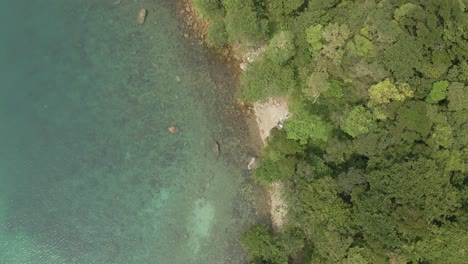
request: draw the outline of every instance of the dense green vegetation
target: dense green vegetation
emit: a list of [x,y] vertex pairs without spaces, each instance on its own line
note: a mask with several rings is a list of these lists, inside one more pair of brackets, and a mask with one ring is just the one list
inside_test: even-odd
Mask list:
[[244,100],[251,102],[271,96],[288,96],[293,116],[286,121],[284,131],[273,131],[269,145],[264,150],[260,166],[254,173],[255,179],[267,183],[280,180],[285,186],[285,199],[288,205],[287,220],[280,233],[274,234],[264,225],[254,226],[245,233],[241,241],[255,263],[284,263],[292,259],[305,263],[465,263],[468,258],[468,37],[468,0],[195,0],[197,10],[213,24],[207,38],[208,45],[236,44],[246,49],[262,45],[267,49],[256,61],[250,64],[242,79]]

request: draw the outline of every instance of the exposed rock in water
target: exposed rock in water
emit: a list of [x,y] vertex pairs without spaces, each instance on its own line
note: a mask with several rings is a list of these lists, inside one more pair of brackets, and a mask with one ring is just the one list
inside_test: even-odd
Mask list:
[[139,24],[143,24],[145,21],[147,13],[146,9],[141,9],[138,14],[138,16],[137,20]]
[[169,133],[174,134],[178,132],[178,128],[175,126],[169,126],[171,127],[167,127],[169,128],[167,129]]
[[247,69],[248,65],[248,63],[240,63],[240,66],[241,70],[245,71]]
[[257,164],[256,162],[256,158],[254,156],[250,161],[247,167],[249,169],[247,170],[252,170],[256,168]]
[[216,141],[213,148],[214,152],[217,157],[219,157],[221,153],[220,150],[220,144]]
[[266,50],[266,45],[265,45],[254,48],[250,48],[245,55],[246,58],[249,63],[250,63],[257,59],[260,55],[261,54]]

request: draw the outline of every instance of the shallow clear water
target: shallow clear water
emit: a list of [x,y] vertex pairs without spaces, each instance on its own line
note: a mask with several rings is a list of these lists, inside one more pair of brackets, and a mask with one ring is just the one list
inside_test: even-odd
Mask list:
[[[216,74],[217,62],[207,61],[204,48],[182,37],[172,1],[166,0],[79,0],[52,0],[32,1],[0,0],[0,263],[22,264],[79,263],[243,263],[244,255],[238,244],[238,235],[257,215],[252,203],[251,187],[241,166],[248,158],[249,149],[235,132],[244,130],[242,122],[234,126],[222,103],[231,99],[220,100],[222,85],[213,80],[225,78]],[[149,10],[145,25],[137,25],[136,15],[141,7]],[[221,142],[223,155],[218,159],[213,152],[214,141]],[[179,133],[171,136],[167,131],[169,125],[178,125]]]

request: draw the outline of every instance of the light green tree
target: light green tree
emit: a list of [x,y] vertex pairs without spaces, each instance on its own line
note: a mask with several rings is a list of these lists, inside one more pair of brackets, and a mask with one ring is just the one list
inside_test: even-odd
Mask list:
[[345,132],[354,137],[356,137],[360,135],[365,134],[377,127],[374,117],[370,111],[366,110],[363,106],[359,105],[352,110],[347,116],[344,123],[344,128]]
[[281,31],[275,35],[270,41],[267,51],[267,55],[269,59],[273,62],[278,64],[282,64],[289,60],[289,59],[295,55],[294,33],[290,31]]
[[319,116],[311,114],[306,111],[295,112],[292,117],[287,120],[285,126],[288,138],[291,139],[298,140],[302,144],[306,144],[309,139],[316,140],[327,141],[331,133],[332,127],[329,123],[326,122]]
[[386,104],[392,101],[403,101],[405,98],[413,96],[413,92],[408,85],[403,83],[399,85],[397,89],[397,86],[391,83],[389,79],[383,81],[371,86],[369,90],[369,94],[371,101],[380,104]]
[[323,48],[322,37],[322,30],[323,26],[319,24],[312,26],[310,26],[306,31],[307,41],[310,45],[310,48],[309,48],[312,53],[315,53]]
[[307,83],[305,87],[303,87],[303,93],[308,99],[312,100],[316,100],[317,97],[323,92],[328,91],[331,86],[330,82],[328,80],[329,75],[325,72],[313,72],[309,77],[307,81]]
[[420,10],[422,10],[422,7],[418,5],[416,5],[412,3],[407,3],[394,10],[394,16],[395,20],[400,21],[402,17],[404,17],[408,14],[415,11]]
[[447,97],[447,89],[449,85],[449,82],[444,80],[445,81],[441,81],[434,83],[432,88],[429,94],[426,99],[426,102],[431,103],[437,103]]
[[372,41],[371,41],[365,37],[360,34],[356,34],[358,35],[355,35],[354,39],[348,43],[348,47],[350,54],[355,55],[353,56],[358,56],[362,57],[367,58],[371,57],[371,53],[374,48]]
[[323,39],[327,42],[324,46],[322,50],[322,54],[333,62],[333,64],[338,65],[340,64],[345,52],[344,49],[346,42],[351,34],[350,30],[346,24],[332,23],[328,25],[323,29]]

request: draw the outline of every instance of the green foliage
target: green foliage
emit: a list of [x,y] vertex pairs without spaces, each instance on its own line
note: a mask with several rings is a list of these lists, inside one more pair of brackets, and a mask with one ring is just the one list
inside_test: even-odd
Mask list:
[[403,17],[404,17],[410,13],[417,11],[419,11],[421,8],[422,10],[421,6],[413,4],[414,3],[407,3],[405,4],[404,4],[400,7],[396,9],[395,8],[394,16],[395,20],[400,21],[401,21]]
[[298,142],[287,138],[286,132],[283,130],[279,130],[275,128],[270,131],[270,136],[268,139],[268,144],[262,151],[262,155],[267,158],[275,162],[292,155],[301,155],[304,151],[304,147],[299,144]]
[[419,133],[423,140],[427,137],[431,130],[433,122],[429,119],[428,114],[428,109],[426,104],[421,101],[412,102],[408,102],[398,109],[397,116],[397,120],[396,130],[393,131],[395,134],[404,137],[409,135],[403,134],[407,131],[413,131]]
[[446,176],[440,168],[431,160],[421,158],[416,160],[402,163],[397,163],[384,170],[376,170],[369,174],[368,178],[371,189],[379,193],[384,193],[388,199],[394,199],[394,203],[400,206],[405,205],[414,208],[418,208],[422,210],[423,221],[421,222],[425,227],[430,219],[438,219],[442,221],[456,208],[460,206],[459,202],[459,198],[454,189],[450,184],[450,178]]
[[353,247],[348,250],[348,254],[347,258],[342,261],[343,264],[368,264],[369,262],[365,259],[361,253],[365,249],[357,247]]
[[309,77],[307,81],[307,83],[305,87],[303,87],[303,92],[306,97],[311,100],[314,100],[324,92],[330,89],[331,85],[331,84],[328,80],[329,75],[325,72],[313,72]]
[[376,31],[374,34],[376,35],[375,37],[378,42],[387,44],[391,44],[397,41],[402,33],[402,31],[399,26],[397,22],[392,18],[392,13],[387,10],[383,8],[376,8],[370,12],[367,18],[371,30]]
[[467,61],[463,61],[458,65],[453,65],[452,67],[448,73],[448,79],[451,81],[459,82],[463,82],[468,83],[468,63]]
[[246,46],[259,43],[260,41],[264,40],[268,32],[268,21],[262,17],[261,10],[255,6],[255,2],[252,0],[222,0],[226,11],[225,18],[226,31],[228,32],[228,38],[230,43],[234,43],[238,42]]
[[449,82],[447,81],[440,81],[433,84],[433,87],[428,96],[426,99],[426,102],[431,103],[437,103],[442,100],[446,98],[447,96],[446,90],[449,85]]
[[209,46],[218,47],[222,47],[227,43],[228,39],[228,34],[227,34],[224,21],[225,11],[221,0],[194,0],[194,4],[195,10],[210,22],[211,26],[208,28],[207,33],[205,40]]
[[323,47],[323,43],[321,42],[322,38],[322,30],[323,26],[319,24],[314,26],[310,26],[306,31],[306,39],[307,41],[310,45],[310,50],[313,54],[314,53],[321,50]]
[[273,63],[279,64],[283,64],[290,59],[295,55],[294,33],[290,31],[281,31],[275,35],[270,41],[266,55]]
[[393,72],[394,76],[398,79],[402,81],[407,81],[416,75],[415,69],[420,69],[422,63],[421,59],[423,56],[421,48],[417,41],[414,37],[406,37],[400,39],[394,44],[385,49],[383,60],[387,68]]
[[249,252],[249,257],[252,262],[257,263],[270,263],[274,264],[287,263],[287,257],[284,251],[280,248],[278,239],[271,233],[266,225],[262,224],[259,224],[252,227],[243,234],[241,238],[241,243],[244,248]]
[[449,104],[448,106],[449,110],[454,111],[466,109],[468,109],[468,88],[466,87],[461,83],[452,83],[448,88],[448,96]]
[[353,41],[349,42],[348,44],[348,48],[351,55],[358,56],[366,58],[371,58],[372,56],[372,51],[374,48],[372,41],[365,37],[359,34],[354,37]]
[[291,18],[291,14],[303,5],[305,0],[265,0],[270,20],[281,25],[283,24],[287,24],[289,19]]
[[221,0],[194,0],[194,4],[195,10],[199,13],[205,18],[209,20],[213,20],[218,19],[224,16],[224,9]]
[[323,29],[323,39],[328,43],[324,45],[322,50],[322,54],[329,59],[336,65],[340,64],[345,51],[344,50],[345,45],[351,33],[347,25],[343,24],[332,23],[328,25]]
[[262,159],[258,168],[254,171],[253,176],[259,182],[268,184],[280,180],[284,180],[291,177],[294,173],[296,160],[292,158],[282,158],[282,159],[275,161],[271,159]]
[[421,256],[421,262],[438,263],[465,263],[467,258],[466,253],[466,246],[468,243],[468,233],[466,230],[466,226],[461,226],[454,224],[446,227],[434,229],[431,239],[427,239],[416,243],[415,248],[415,252],[417,256]]
[[376,124],[373,114],[366,110],[363,106],[359,105],[352,110],[347,116],[345,120],[344,127],[345,132],[354,137],[356,137],[360,135],[365,134],[372,130],[376,128]]
[[369,90],[369,94],[371,101],[380,104],[386,104],[392,101],[403,101],[407,97],[412,97],[412,92],[409,86],[403,85],[403,84],[398,87],[391,83],[389,79],[383,81],[371,86]]
[[304,151],[304,147],[300,145],[297,141],[287,139],[285,131],[276,129],[272,129],[268,140],[268,144],[266,148],[262,150],[262,158],[259,167],[254,171],[253,175],[256,180],[263,183],[271,183],[275,181],[284,180],[290,177],[294,174],[295,168],[297,161],[296,157],[300,157]]
[[351,1],[329,0],[324,1],[284,0],[195,0],[196,8],[211,24],[206,41],[209,45],[237,44],[242,48],[268,44],[266,52],[248,66],[241,79],[244,100],[252,102],[274,96],[289,96],[292,117],[286,121],[284,131],[273,130],[253,177],[264,184],[279,181],[283,184],[288,211],[286,224],[279,233],[274,235],[264,226],[251,228],[242,239],[253,263],[286,263],[288,258],[294,262],[317,263],[463,263],[467,258],[463,246],[468,243],[465,228],[468,224],[466,184],[468,180],[468,87],[468,17],[466,0],[448,1],[426,0]]
[[271,96],[277,96],[286,95],[296,87],[296,82],[293,69],[287,66],[282,66],[272,62],[270,60],[262,58],[250,64],[242,77],[241,83],[245,89],[243,92],[242,97],[246,102],[253,102],[259,100],[263,100]]
[[323,0],[319,1],[315,0],[309,2],[309,8],[313,10],[327,10],[331,8],[340,2],[340,0]]
[[287,137],[290,139],[297,140],[303,145],[307,143],[309,139],[322,141],[326,142],[331,134],[332,127],[329,123],[325,121],[319,116],[311,114],[306,110],[302,110],[295,113],[292,117],[287,120],[285,124],[285,128],[287,132]]
[[338,194],[339,188],[335,180],[329,176],[325,176],[308,184],[300,184],[294,194],[295,198],[294,211],[290,212],[293,216],[296,223],[300,223],[304,227],[308,228],[304,231],[307,237],[314,238],[314,248],[321,257],[335,263],[346,256],[346,252],[352,241],[351,236],[353,232],[342,227],[347,226],[350,222],[350,212],[347,205],[340,199],[338,199]]
[[224,23],[221,21],[217,21],[208,29],[207,34],[205,39],[207,44],[210,46],[217,47],[221,47],[227,44],[228,39],[228,35],[226,31]]
[[431,138],[426,142],[433,146],[437,149],[440,147],[449,148],[452,146],[454,139],[453,132],[451,127],[447,125],[435,125],[431,134]]

